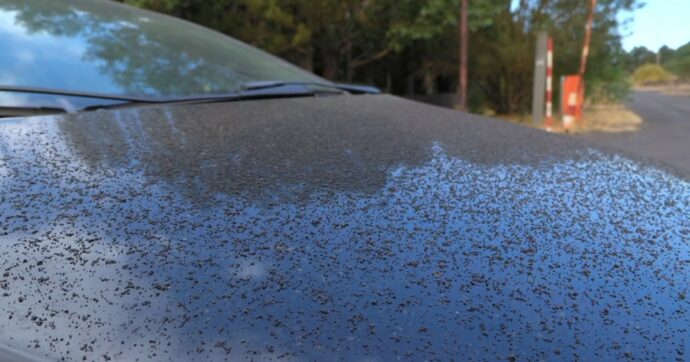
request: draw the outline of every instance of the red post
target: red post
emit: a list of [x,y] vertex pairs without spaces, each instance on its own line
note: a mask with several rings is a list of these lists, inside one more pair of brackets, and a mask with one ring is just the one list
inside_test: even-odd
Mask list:
[[584,77],[586,69],[587,61],[589,50],[594,15],[594,11],[596,6],[597,0],[591,0],[589,5],[585,29],[585,35],[580,65],[579,74],[582,77]]
[[595,8],[598,0],[590,0],[589,4],[585,29],[585,35],[580,65],[579,74],[580,80],[577,95],[579,99],[576,112],[576,118],[578,121],[582,121],[582,116],[584,104],[585,83],[584,82],[587,62],[589,51]]
[[584,84],[583,86],[584,80],[580,75],[569,75],[564,77],[561,98],[561,104],[563,116],[563,127],[567,130],[571,128],[575,120],[581,118],[582,114],[582,106],[584,102]]
[[553,123],[553,100],[553,38],[549,37],[547,40],[547,61],[546,88],[546,129],[551,131]]

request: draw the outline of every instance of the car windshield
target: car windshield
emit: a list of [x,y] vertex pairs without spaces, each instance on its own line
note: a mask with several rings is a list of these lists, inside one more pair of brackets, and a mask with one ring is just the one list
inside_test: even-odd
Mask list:
[[[85,0],[54,1],[50,0],[0,0],[0,86],[19,86],[140,97],[180,97],[233,92],[246,82],[276,80],[294,82],[328,82],[275,57],[222,34],[185,21],[107,1]],[[0,92],[0,106],[15,106],[27,103],[29,98],[39,99],[41,95]]]

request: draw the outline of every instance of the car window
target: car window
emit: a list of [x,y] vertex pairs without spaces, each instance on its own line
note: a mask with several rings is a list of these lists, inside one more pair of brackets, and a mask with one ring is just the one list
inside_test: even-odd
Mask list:
[[95,0],[44,1],[38,0],[0,0],[0,40],[4,49],[0,53],[0,85],[33,87],[134,96],[161,97],[186,96],[232,92],[245,82],[272,80],[312,82],[327,82],[322,79],[268,54],[229,37],[185,21],[107,1]]

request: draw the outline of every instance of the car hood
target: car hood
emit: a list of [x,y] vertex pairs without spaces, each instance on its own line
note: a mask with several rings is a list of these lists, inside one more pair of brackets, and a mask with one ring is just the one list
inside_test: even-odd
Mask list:
[[0,120],[0,341],[41,355],[71,359],[163,360],[218,359],[288,360],[497,359],[685,359],[689,348],[690,184],[686,178],[626,156],[593,148],[572,139],[387,96],[336,96],[131,109]]

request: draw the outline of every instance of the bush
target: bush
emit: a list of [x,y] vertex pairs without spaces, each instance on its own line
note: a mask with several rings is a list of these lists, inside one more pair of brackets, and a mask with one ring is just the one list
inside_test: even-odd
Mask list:
[[632,86],[629,76],[622,67],[609,66],[597,69],[595,74],[590,73],[585,82],[586,88],[586,94],[587,102],[591,104],[604,104],[619,103],[625,101]]
[[632,80],[634,84],[639,85],[648,85],[664,83],[672,81],[676,79],[676,77],[661,66],[654,64],[646,64],[637,68],[634,72],[632,76]]
[[588,102],[595,104],[604,104],[619,103],[625,101],[629,94],[631,87],[630,82],[626,79],[620,79],[622,80],[609,81],[594,80],[586,83],[588,91],[587,92],[587,96]]

